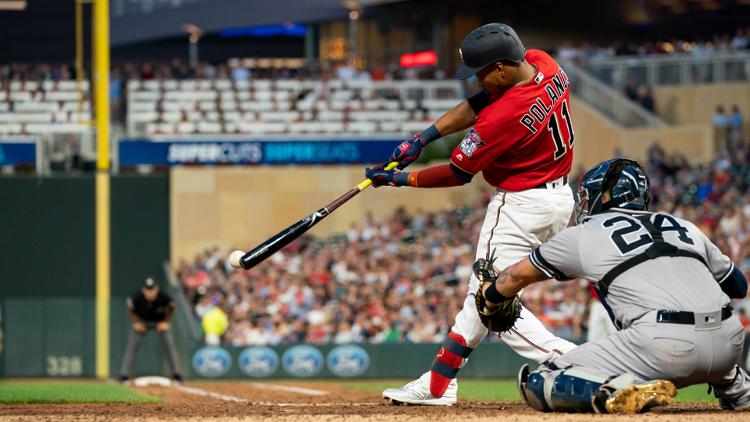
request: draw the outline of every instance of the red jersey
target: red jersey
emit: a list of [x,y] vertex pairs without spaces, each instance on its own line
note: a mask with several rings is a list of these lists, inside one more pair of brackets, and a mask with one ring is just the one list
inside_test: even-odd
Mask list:
[[568,174],[572,164],[574,135],[570,113],[569,80],[562,68],[546,53],[540,50],[528,50],[525,57],[526,61],[536,67],[536,73],[529,82],[509,89],[479,112],[475,125],[452,153],[451,162],[460,169],[471,174],[482,172],[485,179],[489,184],[506,191],[520,191],[533,188]]

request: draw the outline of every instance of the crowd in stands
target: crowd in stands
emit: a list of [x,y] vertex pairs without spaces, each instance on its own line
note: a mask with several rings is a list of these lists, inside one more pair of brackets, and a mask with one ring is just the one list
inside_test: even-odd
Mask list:
[[587,42],[576,45],[569,41],[563,42],[556,52],[560,59],[581,62],[602,60],[620,56],[645,56],[675,54],[688,54],[695,57],[703,57],[719,53],[747,51],[750,47],[750,27],[737,28],[733,34],[726,33],[714,35],[713,37],[692,39],[678,38],[641,42],[631,41],[618,41],[606,46],[598,45],[591,42]]
[[[366,115],[350,117],[346,114],[329,113],[331,104],[304,110],[295,109],[296,103],[304,99],[309,103],[320,100],[326,101],[327,88],[320,89],[307,87],[290,91],[290,104],[255,104],[257,109],[282,113],[266,116],[251,108],[241,108],[241,101],[264,101],[265,97],[256,97],[246,88],[256,81],[273,81],[322,82],[324,87],[330,81],[347,85],[425,79],[454,81],[447,72],[439,67],[402,68],[395,63],[373,64],[368,68],[359,68],[342,61],[306,64],[300,59],[250,59],[215,63],[203,61],[192,67],[186,60],[175,58],[159,62],[113,62],[111,77],[112,116],[117,121],[125,123],[127,132],[132,135],[144,134],[151,135],[305,133],[383,133],[408,132],[454,105],[441,104],[432,108],[413,102],[402,93],[371,96],[367,93],[359,96],[366,102],[373,99],[398,100],[398,104],[374,105],[374,109],[389,111],[376,118]],[[48,101],[44,109],[28,108],[24,98],[8,95],[0,100],[0,127],[0,133],[19,135],[60,131],[81,132],[90,118],[90,99],[88,82],[81,98],[74,98],[75,92],[63,93],[70,96],[61,99],[49,94],[50,89],[56,89],[58,83],[76,80],[76,69],[71,63],[10,63],[0,65],[0,83],[5,91],[12,82],[53,82],[30,92],[30,101]],[[747,51],[750,44],[750,28],[736,28],[735,34],[720,34],[704,40],[673,39],[644,42],[617,42],[607,46],[596,45],[590,42],[576,46],[569,42],[564,42],[552,52],[563,61],[595,63],[600,60],[620,56],[639,56],[684,53],[700,57],[722,52]],[[168,81],[177,83],[194,80],[228,83],[236,90],[234,97],[217,96],[199,101],[165,104],[177,98],[170,98],[165,94],[178,85],[158,87],[161,96],[132,99],[142,85],[151,82]],[[654,98],[651,87],[631,77],[624,88],[626,96],[647,110],[655,112]],[[468,87],[456,83],[458,93],[442,98],[456,100],[465,97]],[[352,111],[373,111],[356,105],[357,92],[351,97],[340,97],[347,102],[353,100]],[[702,68],[696,70],[696,78],[703,81],[711,73]],[[731,66],[726,72],[744,74],[743,66]],[[276,85],[271,85],[266,93],[276,96]],[[612,77],[605,68],[601,78],[608,80]],[[219,91],[212,85],[201,89]]]
[[[362,226],[353,226],[347,233],[325,240],[306,237],[252,270],[234,272],[224,259],[225,252],[214,249],[199,255],[191,262],[182,262],[177,270],[187,295],[194,300],[197,320],[217,306],[225,310],[231,323],[223,338],[226,343],[240,346],[294,342],[325,343],[440,342],[462,305],[474,255],[474,249],[488,197],[470,206],[449,211],[408,213],[401,208],[388,218],[379,220],[370,216]],[[723,151],[714,162],[703,165],[691,165],[683,154],[667,154],[657,143],[649,149],[647,166],[652,186],[652,209],[665,211],[693,222],[747,273],[750,269],[750,149],[746,142],[736,141]],[[530,286],[523,294],[523,302],[556,335],[571,339],[586,339],[592,297],[586,280],[551,282]],[[750,322],[745,315],[750,303],[747,299],[736,304],[744,325],[750,330]],[[496,335],[490,335],[486,341],[499,341]],[[580,170],[572,180],[581,180]]]

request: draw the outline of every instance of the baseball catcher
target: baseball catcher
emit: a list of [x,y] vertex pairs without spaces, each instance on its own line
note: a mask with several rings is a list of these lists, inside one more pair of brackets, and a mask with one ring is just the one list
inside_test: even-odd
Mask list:
[[733,263],[694,224],[668,214],[649,212],[649,180],[642,168],[633,160],[615,159],[601,163],[585,175],[579,192],[578,225],[564,230],[536,249],[525,259],[496,274],[489,261],[478,260],[475,270],[483,283],[476,304],[491,328],[505,329],[514,323],[516,315],[507,309],[521,289],[530,284],[552,278],[563,281],[584,278],[595,284],[599,297],[619,331],[604,339],[582,345],[561,356],[554,356],[530,373],[526,364],[519,373],[519,390],[528,405],[540,411],[564,411],[610,413],[635,413],[669,403],[680,387],[709,382],[722,408],[732,410],[750,409],[750,376],[737,365],[743,346],[744,330],[737,316],[733,316],[730,298],[743,298],[747,292],[747,280]]

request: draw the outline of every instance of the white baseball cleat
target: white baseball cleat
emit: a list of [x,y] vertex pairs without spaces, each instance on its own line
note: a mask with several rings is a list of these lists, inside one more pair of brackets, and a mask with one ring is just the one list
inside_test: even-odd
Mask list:
[[384,399],[390,400],[392,404],[397,404],[405,403],[415,405],[451,406],[457,403],[457,392],[458,388],[456,379],[452,379],[447,389],[442,397],[434,397],[430,392],[430,372],[427,372],[418,379],[411,382],[400,388],[388,388],[383,391],[383,395]]

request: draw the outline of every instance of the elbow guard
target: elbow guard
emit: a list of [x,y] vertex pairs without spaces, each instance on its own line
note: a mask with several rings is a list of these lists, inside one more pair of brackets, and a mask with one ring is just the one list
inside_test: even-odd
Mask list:
[[742,272],[734,265],[732,270],[719,284],[723,292],[725,292],[730,298],[737,299],[746,297],[748,284],[746,279]]
[[490,99],[489,95],[483,90],[466,99],[468,103],[475,115],[478,115],[480,111],[484,109],[489,103]]

